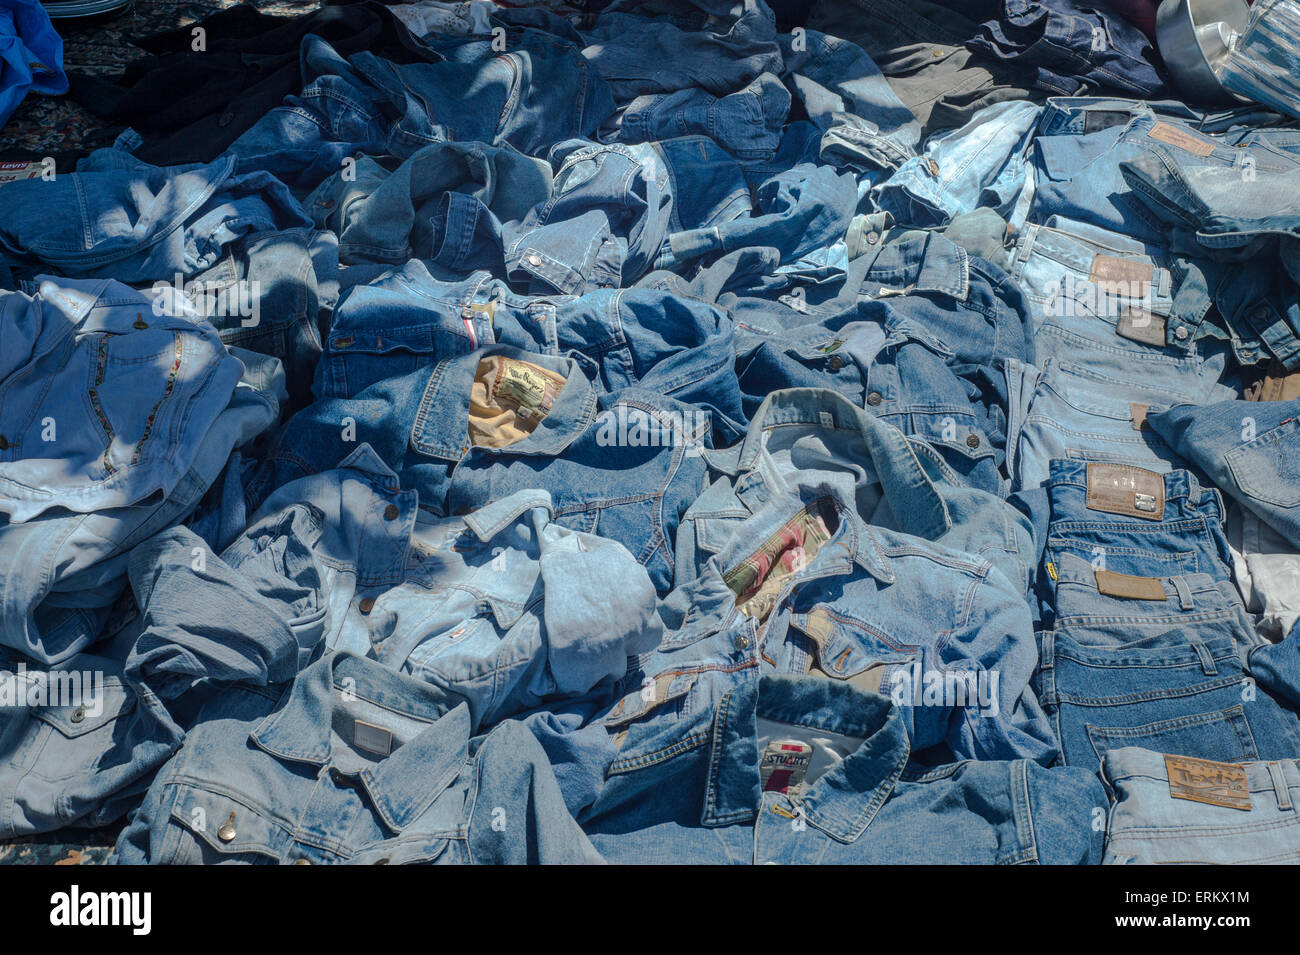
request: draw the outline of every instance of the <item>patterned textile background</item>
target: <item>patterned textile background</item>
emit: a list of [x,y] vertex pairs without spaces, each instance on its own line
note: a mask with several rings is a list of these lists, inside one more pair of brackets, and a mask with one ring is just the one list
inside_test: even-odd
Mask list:
[[[237,5],[233,0],[135,0],[131,5],[116,13],[89,20],[59,20],[54,22],[64,41],[64,64],[66,69],[99,75],[111,76],[120,73],[127,63],[146,54],[131,44],[131,39],[190,24],[222,8]],[[45,153],[76,149],[84,144],[90,134],[103,127],[103,122],[68,98],[28,95],[0,132],[0,148]],[[315,0],[248,0],[249,5],[271,15],[292,15],[310,11],[321,5]]]

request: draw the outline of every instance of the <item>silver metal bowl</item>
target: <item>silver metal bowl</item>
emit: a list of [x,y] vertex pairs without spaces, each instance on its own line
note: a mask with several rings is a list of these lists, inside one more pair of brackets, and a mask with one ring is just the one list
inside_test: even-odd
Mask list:
[[42,5],[52,20],[67,19],[94,16],[127,7],[131,4],[132,0],[47,0],[43,0]]
[[1157,43],[1161,54],[1180,91],[1190,99],[1208,103],[1221,103],[1246,100],[1224,89],[1219,78],[1223,63],[1228,56],[1233,36],[1244,30],[1250,18],[1250,9],[1244,0],[1163,0],[1157,11]]

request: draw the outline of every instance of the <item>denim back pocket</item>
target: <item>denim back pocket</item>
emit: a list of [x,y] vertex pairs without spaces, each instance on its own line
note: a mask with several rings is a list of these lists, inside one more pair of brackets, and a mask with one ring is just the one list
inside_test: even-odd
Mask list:
[[1234,479],[1243,493],[1254,500],[1280,507],[1288,508],[1300,505],[1300,418],[1291,418],[1275,428],[1226,452],[1224,456]]

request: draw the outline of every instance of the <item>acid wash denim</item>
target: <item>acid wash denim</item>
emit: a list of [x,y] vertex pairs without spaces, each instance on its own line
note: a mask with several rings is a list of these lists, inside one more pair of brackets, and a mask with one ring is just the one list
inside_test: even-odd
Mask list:
[[264,687],[234,686],[203,708],[181,751],[162,768],[140,807],[120,835],[111,860],[117,864],[413,864],[600,863],[600,858],[567,811],[547,759],[534,737],[522,725],[507,720],[482,737],[472,738],[467,706],[444,707],[432,688],[377,663],[344,653],[328,653],[289,683]]
[[966,486],[931,445],[918,438],[907,438],[895,427],[828,389],[789,389],[770,393],[754,416],[744,441],[724,451],[704,451],[713,483],[688,509],[677,535],[677,586],[692,580],[707,559],[722,549],[744,520],[793,483],[814,474],[846,472],[853,478],[857,513],[869,525],[898,531],[989,560],[1026,592],[1037,560],[1029,520],[995,495]]
[[1111,798],[1104,863],[1123,865],[1163,864],[1258,865],[1300,864],[1300,815],[1296,814],[1300,793],[1300,767],[1294,758],[1259,761],[1225,762],[1190,759],[1132,746],[1110,751],[1105,758],[1102,777]]
[[644,568],[617,542],[553,524],[551,499],[545,491],[523,490],[478,509],[466,517],[423,522],[417,514],[415,492],[397,490],[397,478],[365,444],[334,470],[296,480],[275,492],[252,517],[244,536],[221,555],[225,561],[253,579],[293,577],[295,630],[315,631],[328,647],[371,658],[426,681],[452,705],[467,703],[471,727],[476,733],[522,711],[607,686],[625,674],[628,658],[654,649],[662,635],[654,589]]
[[[938,861],[963,864],[1096,864],[1102,851],[1102,835],[1090,825],[1094,809],[1107,803],[1096,777],[1072,768],[1047,769],[1029,760],[964,761],[932,769],[909,762],[911,748],[905,717],[884,695],[813,677],[761,675],[752,669],[741,673],[709,705],[682,709],[671,734],[654,718],[631,724],[597,799],[578,818],[592,842],[610,863],[745,864],[903,864]],[[790,773],[774,769],[788,750],[814,751],[808,760]],[[979,804],[978,814],[960,807]]]
[[642,658],[620,684],[622,700],[603,721],[611,727],[646,716],[667,725],[718,700],[719,688],[741,669],[816,676],[890,694],[898,705],[916,751],[933,749],[939,762],[957,758],[994,759],[1026,757],[1046,764],[1056,755],[1056,742],[1028,685],[1036,660],[1029,611],[1021,590],[987,560],[896,531],[867,525],[858,514],[852,475],[817,472],[818,484],[794,484],[737,525],[726,544],[706,561],[697,578],[672,592],[659,606],[667,631],[658,651]]
[[[365,441],[398,474],[401,488],[418,492],[420,508],[435,516],[461,515],[527,487],[550,491],[556,521],[566,527],[607,537],[624,545],[650,573],[657,590],[667,591],[673,574],[673,543],[679,518],[703,487],[705,466],[699,452],[709,435],[709,421],[696,408],[641,388],[626,388],[616,397],[600,394],[573,358],[548,356],[496,345],[374,384],[349,398],[317,401],[292,419],[249,490],[250,500],[259,505],[270,491],[300,477],[330,468]],[[493,364],[512,373],[504,391],[494,378],[490,404],[476,405],[475,383]],[[500,421],[531,426],[531,431],[512,441]]]
[[710,421],[720,443],[729,443],[744,433],[745,414],[733,364],[733,327],[724,309],[660,289],[596,290],[578,297],[518,295],[483,271],[451,283],[439,281],[417,260],[367,285],[351,287],[339,302],[312,389],[317,398],[355,398],[372,385],[493,344],[508,345],[534,353],[575,358],[599,390],[614,396],[631,387],[651,391],[698,408]]
[[7,698],[0,708],[0,739],[5,756],[0,765],[5,798],[0,804],[0,838],[73,827],[109,825],[139,801],[157,769],[180,747],[188,721],[204,701],[236,684],[263,685],[292,678],[298,666],[298,646],[287,626],[274,589],[259,594],[184,528],[174,527],[158,534],[132,551],[129,567],[132,593],[141,614],[119,615],[107,625],[117,632],[93,651],[76,654],[54,669],[31,669],[12,651],[0,666]]
[[311,221],[283,184],[265,171],[236,172],[234,159],[224,157],[211,163],[163,167],[151,166],[118,149],[99,149],[80,163],[77,173],[61,172],[53,180],[34,179],[10,183],[0,199],[0,260],[26,276],[48,270],[72,277],[112,278],[122,283],[172,281],[176,272],[188,276],[213,266],[231,241],[257,232],[311,226]]

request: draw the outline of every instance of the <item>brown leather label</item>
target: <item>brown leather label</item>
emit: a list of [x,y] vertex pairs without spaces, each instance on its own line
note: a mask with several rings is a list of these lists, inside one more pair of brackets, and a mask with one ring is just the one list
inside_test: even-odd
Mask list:
[[1113,290],[1118,294],[1139,298],[1148,295],[1154,273],[1154,267],[1152,263],[1101,254],[1096,254],[1093,259],[1089,279],[1092,283],[1118,286]]
[[1162,347],[1166,344],[1166,320],[1164,316],[1156,315],[1144,309],[1127,307],[1121,313],[1115,329],[1118,335],[1140,343]]
[[1179,756],[1164,755],[1171,797],[1233,809],[1249,811],[1252,807],[1248,777],[1244,769],[1239,765]]
[[1247,401],[1287,401],[1300,397],[1300,371],[1288,373],[1279,361],[1273,359],[1262,376],[1244,388],[1244,396]]
[[1141,430],[1146,426],[1146,422],[1149,406],[1145,404],[1134,403],[1130,403],[1130,412],[1133,430]]
[[1160,474],[1134,466],[1092,462],[1087,465],[1087,484],[1085,505],[1088,509],[1154,520],[1162,520],[1164,511],[1165,499],[1164,479]]
[[1183,150],[1202,157],[1211,155],[1216,145],[1175,126],[1162,122],[1157,122],[1148,133],[1149,137],[1169,144]]
[[1148,600],[1166,600],[1166,594],[1159,578],[1132,576],[1096,568],[1095,575],[1098,593],[1123,599]]

